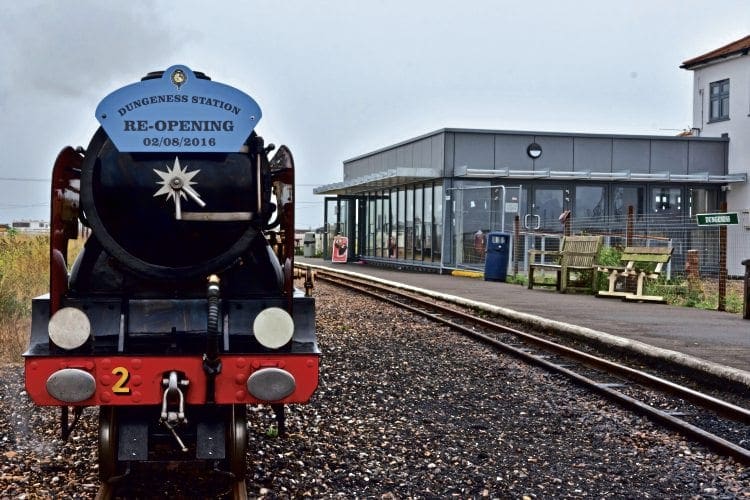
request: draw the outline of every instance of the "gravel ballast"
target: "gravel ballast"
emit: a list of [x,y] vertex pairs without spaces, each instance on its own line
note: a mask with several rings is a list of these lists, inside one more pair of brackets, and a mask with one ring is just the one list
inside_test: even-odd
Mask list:
[[[287,408],[287,437],[269,437],[274,415],[267,407],[249,409],[248,493],[251,497],[436,498],[456,497],[539,498],[561,497],[694,498],[750,498],[750,470],[635,415],[616,408],[561,379],[458,337],[433,323],[369,299],[318,283],[315,292],[318,302],[318,331],[322,354],[320,388],[309,405]],[[57,409],[35,408],[24,394],[22,367],[10,365],[0,368],[0,457],[0,498],[94,497],[98,483],[96,467],[96,409],[85,410],[81,425],[66,444],[58,441]],[[214,496],[220,477],[162,468],[129,481],[133,486],[127,496],[149,497]]]

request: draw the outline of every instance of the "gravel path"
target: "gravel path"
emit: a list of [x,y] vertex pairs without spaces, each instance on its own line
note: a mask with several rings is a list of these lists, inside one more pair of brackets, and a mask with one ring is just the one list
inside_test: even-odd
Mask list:
[[[251,409],[249,416],[250,451],[247,483],[250,496],[278,497],[443,498],[493,497],[502,498],[599,497],[640,498],[750,498],[750,470],[626,412],[605,407],[600,400],[555,377],[455,337],[442,328],[370,300],[317,283],[318,327],[323,355],[320,388],[309,406],[291,406],[287,412],[288,437],[268,438],[265,431],[274,423],[269,408]],[[82,426],[67,444],[59,443],[53,410],[33,408],[23,393],[21,367],[13,365],[0,368],[0,498],[93,497],[97,488],[95,440],[96,409],[86,409]],[[215,495],[217,477],[162,470],[151,474],[129,495],[141,497],[190,497]]]

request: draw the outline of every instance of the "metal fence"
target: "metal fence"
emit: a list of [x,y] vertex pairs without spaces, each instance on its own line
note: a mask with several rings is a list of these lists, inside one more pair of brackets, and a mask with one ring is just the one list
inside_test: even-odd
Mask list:
[[[604,246],[622,249],[626,246],[665,246],[673,248],[672,259],[665,271],[667,276],[684,274],[689,252],[697,253],[700,276],[711,278],[719,277],[720,272],[721,240],[719,226],[698,226],[694,217],[678,216],[671,214],[637,214],[629,220],[627,216],[616,218],[590,217],[570,217],[567,228],[561,223],[557,232],[549,229],[545,231],[524,229],[520,222],[504,230],[512,234],[514,247],[511,251],[511,263],[518,272],[527,272],[527,253],[529,249],[548,250],[557,250],[564,233],[576,235],[584,234],[604,236]],[[747,220],[741,217],[740,224],[727,227],[726,265],[729,277],[740,277],[745,274],[741,261],[750,257],[750,228]],[[484,267],[483,235],[476,232],[465,232],[459,235],[461,248],[456,259],[458,266],[480,269]]]

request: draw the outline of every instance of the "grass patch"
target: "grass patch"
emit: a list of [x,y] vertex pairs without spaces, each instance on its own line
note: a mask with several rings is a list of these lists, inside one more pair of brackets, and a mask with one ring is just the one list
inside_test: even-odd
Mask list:
[[49,236],[29,236],[8,234],[0,237],[0,358],[6,361],[17,360],[27,346],[30,323],[31,299],[36,296],[47,292],[49,287]]
[[[708,310],[718,310],[718,280],[704,281],[700,289],[690,289],[686,281],[678,277],[670,281],[662,280],[658,282],[646,284],[644,293],[664,296],[668,304],[686,307],[691,307]],[[725,311],[730,313],[741,314],[743,310],[744,294],[742,280],[727,280],[725,299]]]
[[519,273],[520,274],[511,275],[507,275],[506,280],[507,283],[523,285],[526,286],[528,282],[528,280],[527,276]]
[[[49,237],[45,235],[35,236],[16,234],[0,235],[0,358],[4,361],[19,361],[21,355],[27,348],[30,329],[31,303],[32,298],[47,293],[49,289]],[[75,241],[70,244],[70,254],[76,256],[83,244]]]

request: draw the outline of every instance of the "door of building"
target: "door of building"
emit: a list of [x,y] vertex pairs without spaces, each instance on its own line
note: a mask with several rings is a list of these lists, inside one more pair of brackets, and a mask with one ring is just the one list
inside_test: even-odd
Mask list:
[[522,268],[527,268],[527,251],[531,249],[548,250],[555,251],[559,249],[560,239],[563,232],[563,225],[560,220],[560,216],[565,210],[569,210],[571,205],[570,199],[571,187],[566,185],[558,184],[544,184],[525,187],[522,192],[521,212],[520,216],[523,247],[519,255],[524,264]]
[[526,212],[522,217],[522,223],[524,231],[533,231],[547,233],[558,233],[562,232],[562,225],[560,221],[560,215],[566,210],[570,209],[570,199],[571,187],[563,185],[530,186],[528,193],[528,200],[526,208]]
[[349,242],[347,248],[348,256],[348,260],[354,260],[358,253],[359,243],[359,238],[363,236],[358,232],[357,215],[358,205],[358,198],[352,197],[325,197],[324,222],[325,232],[323,240],[323,253],[324,259],[330,260],[332,256],[333,242],[334,237],[338,235],[347,237]]

